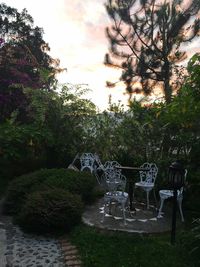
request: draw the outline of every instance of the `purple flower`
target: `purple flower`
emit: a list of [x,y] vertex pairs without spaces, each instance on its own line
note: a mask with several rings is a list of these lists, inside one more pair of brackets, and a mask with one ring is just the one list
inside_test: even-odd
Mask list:
[[0,38],[0,47],[2,47],[5,42],[6,41],[2,38]]

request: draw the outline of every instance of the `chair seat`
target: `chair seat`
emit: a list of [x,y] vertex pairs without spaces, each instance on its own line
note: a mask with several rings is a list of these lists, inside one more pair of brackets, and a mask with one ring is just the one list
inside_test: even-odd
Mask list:
[[[159,190],[160,200],[160,206],[157,218],[162,218],[163,216],[163,207],[165,200],[174,196],[174,194],[173,190],[163,189],[161,190]],[[182,222],[184,222],[184,218],[182,210],[183,191],[183,187],[181,188],[179,189],[181,190],[177,190],[177,200],[181,217]],[[184,179],[186,180],[187,173],[187,169],[185,169],[185,175]]]
[[128,198],[128,194],[129,193],[120,191],[116,191],[113,193],[114,192],[109,192],[105,193],[104,198],[106,200],[111,201],[109,200],[114,200],[120,202],[126,202]]
[[[166,199],[172,197],[173,197],[173,190],[160,190],[159,193],[160,197]],[[180,194],[180,190],[177,190],[177,195],[179,198]]]
[[135,183],[136,188],[138,186],[139,187],[143,187],[145,189],[152,189],[154,187],[154,183],[149,183],[143,181]]
[[126,185],[126,177],[120,173],[122,172],[114,167],[119,166],[121,165],[115,161],[113,161],[109,162],[109,161],[105,163],[104,168],[104,172],[102,176],[103,179],[105,180],[106,190],[108,190],[104,195],[104,209],[102,223],[104,220],[106,212],[106,208],[109,208],[109,214],[111,214],[111,204],[115,203],[119,205],[120,203],[123,216],[125,226],[126,224],[126,218],[125,209],[126,203],[128,199],[128,193],[124,192]]

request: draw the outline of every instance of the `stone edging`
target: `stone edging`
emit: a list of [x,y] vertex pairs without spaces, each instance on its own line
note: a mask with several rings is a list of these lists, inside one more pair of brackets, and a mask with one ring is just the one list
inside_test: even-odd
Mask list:
[[82,263],[79,257],[79,254],[77,248],[73,245],[70,242],[68,238],[60,238],[59,242],[60,242],[62,252],[64,257],[64,262],[65,260],[66,267],[81,267],[82,265]]

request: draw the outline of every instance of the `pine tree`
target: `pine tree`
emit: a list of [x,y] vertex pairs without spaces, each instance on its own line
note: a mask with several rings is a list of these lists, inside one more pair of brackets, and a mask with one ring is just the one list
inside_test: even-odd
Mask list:
[[[183,0],[176,0],[172,1],[168,0],[163,1],[159,0],[108,0],[106,5],[107,12],[112,21],[112,25],[106,28],[107,35],[110,45],[110,49],[105,58],[105,64],[112,67],[116,67],[122,69],[122,73],[120,80],[125,83],[127,92],[131,95],[134,93],[143,93],[147,95],[153,93],[156,88],[162,89],[166,102],[170,104],[173,91],[178,89],[178,84],[177,82],[181,75],[183,67],[181,64],[187,57],[185,45],[188,44],[200,35],[200,19],[197,17],[200,10],[200,1],[193,0],[189,1]],[[139,81],[140,87],[135,86]]]

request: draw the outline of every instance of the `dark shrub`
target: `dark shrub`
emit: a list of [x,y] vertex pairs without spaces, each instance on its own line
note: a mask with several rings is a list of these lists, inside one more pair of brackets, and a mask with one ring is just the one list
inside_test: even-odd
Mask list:
[[46,178],[47,177],[53,174],[52,170],[48,169],[42,169],[38,171],[37,171],[17,177],[16,179],[12,180],[8,188],[6,195],[4,206],[4,213],[13,214],[17,213],[20,211],[21,207],[25,202],[26,198],[29,193],[34,191],[39,188]]
[[89,203],[94,200],[95,195],[94,191],[96,184],[96,178],[88,172],[79,172],[69,169],[57,169],[54,175],[48,176],[44,182],[44,186],[46,186],[52,188],[61,188],[80,195],[84,203]]
[[81,200],[80,196],[68,192],[62,189],[51,189],[44,191],[37,191],[30,194],[27,198],[26,202],[20,212],[15,218],[15,221],[24,229],[28,231],[37,232],[52,232],[69,231],[73,226],[78,224],[81,220],[81,216],[83,209],[83,204]]
[[49,188],[53,189],[58,188],[64,189],[72,193],[79,194],[81,197],[84,203],[90,203],[94,198],[94,190],[96,183],[96,178],[87,172],[77,172],[73,170],[67,169],[43,169],[38,171],[18,177],[11,182],[9,187],[7,193],[4,206],[4,212],[10,214],[17,214],[20,210],[22,206],[25,202],[28,195],[33,192],[38,191],[45,190]]
[[185,209],[188,211],[192,212],[195,217],[199,217],[200,215],[200,206],[198,201],[200,194],[200,184],[193,184],[189,185],[185,193],[185,200],[184,205],[185,203]]

